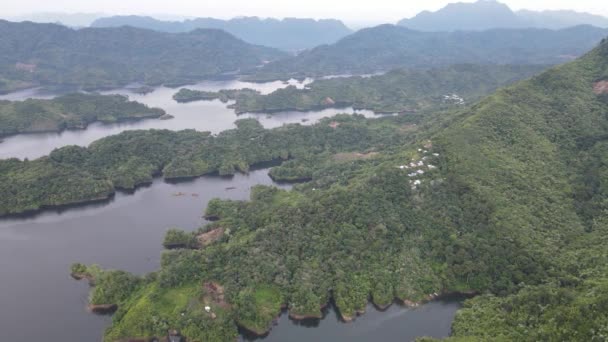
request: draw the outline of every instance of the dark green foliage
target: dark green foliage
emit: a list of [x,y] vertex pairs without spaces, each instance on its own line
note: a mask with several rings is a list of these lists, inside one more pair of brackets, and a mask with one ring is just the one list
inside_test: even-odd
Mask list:
[[[472,102],[483,95],[487,95],[500,87],[531,76],[545,68],[541,66],[495,66],[457,65],[450,67],[423,71],[409,70],[395,70],[383,75],[366,78],[362,77],[337,78],[315,81],[304,89],[298,89],[293,86],[277,90],[268,95],[254,94],[238,98],[233,106],[237,113],[252,112],[261,112],[268,113],[291,110],[306,111],[332,107],[346,107],[351,106],[357,109],[367,109],[379,113],[413,112],[421,110],[437,109]],[[445,98],[455,94],[456,98]],[[463,98],[463,103],[457,98]]]
[[236,100],[240,102],[246,102],[253,97],[260,94],[260,92],[249,88],[241,89],[223,89],[216,92],[212,92],[187,89],[188,88],[183,88],[173,95],[173,99],[178,102],[184,103],[202,100],[207,101],[217,99],[225,103],[231,100]]
[[277,50],[248,44],[220,30],[201,29],[186,33],[164,33],[129,27],[111,28],[88,28],[77,30],[54,24],[37,24],[29,22],[15,23],[0,20],[0,50],[4,52],[0,63],[0,72],[6,88],[0,88],[0,92],[11,90],[20,83],[26,86],[40,85],[49,87],[78,88],[88,89],[115,88],[135,82],[151,85],[157,85],[162,83],[185,84],[241,69],[251,69],[266,60],[272,60],[285,55]]
[[31,161],[20,161],[16,159],[0,160],[0,168],[2,175],[0,182],[0,207],[0,214],[4,215],[12,213],[17,213],[40,209],[41,207],[64,205],[108,198],[114,191],[113,185],[109,180],[97,178],[90,173],[74,165],[54,162],[51,156]]
[[178,102],[183,103],[202,100],[212,100],[219,99],[226,103],[228,99],[222,98],[218,92],[213,92],[192,90],[185,88],[181,88],[177,93],[173,95],[173,99]]
[[168,230],[166,234],[163,242],[163,246],[170,249],[179,248],[196,248],[198,244],[196,238],[192,233],[188,232],[178,229],[173,228]]
[[86,274],[87,272],[87,266],[83,264],[79,263],[73,263],[70,268],[71,274],[75,275],[79,275]]
[[115,304],[120,303],[125,300],[137,290],[143,283],[142,279],[124,271],[114,270],[104,271],[95,277],[95,286],[91,294],[90,303],[94,305],[105,304]]
[[0,201],[0,215],[38,209],[42,207],[74,203],[107,198],[116,189],[130,189],[152,181],[153,176],[160,174],[167,178],[195,177],[216,171],[221,175],[229,175],[239,172],[247,172],[251,165],[283,158],[303,156],[324,151],[332,153],[347,151],[364,151],[374,147],[388,146],[403,141],[404,136],[395,126],[366,121],[362,116],[350,116],[344,115],[333,119],[341,124],[335,129],[329,126],[329,119],[314,126],[291,125],[266,131],[255,119],[238,120],[236,129],[223,132],[217,136],[212,136],[208,133],[191,130],[176,132],[166,130],[128,131],[96,141],[87,148],[69,146],[54,150],[49,156],[32,161],[21,161],[14,159],[0,161],[0,191],[11,196],[1,196]]
[[119,95],[105,95],[75,93],[57,97],[51,100],[30,99],[23,101],[0,101],[0,136],[21,133],[28,133],[52,131],[60,131],[66,129],[81,129],[93,122],[99,121],[105,123],[111,123],[129,120],[139,120],[149,118],[157,118],[165,114],[164,110],[157,108],[151,108],[143,104],[133,101],[129,101],[127,97]]

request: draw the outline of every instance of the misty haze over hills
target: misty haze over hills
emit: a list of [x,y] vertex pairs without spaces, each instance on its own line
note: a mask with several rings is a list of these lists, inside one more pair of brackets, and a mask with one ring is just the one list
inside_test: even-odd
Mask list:
[[[168,14],[126,15],[113,15],[109,13],[86,13],[34,12],[29,14],[4,18],[13,21],[31,21],[41,23],[58,23],[72,27],[107,27],[130,26],[174,33],[190,31],[197,28],[214,28],[224,30],[250,43],[294,51],[311,48],[323,44],[331,44],[351,33],[356,29],[378,25],[387,22],[370,22],[360,23],[345,22],[338,19],[283,18],[236,17],[228,20],[206,17],[189,17]],[[590,25],[604,28],[608,27],[608,18],[600,15],[569,10],[554,10],[536,11],[523,9],[516,11],[511,10],[507,5],[495,0],[480,0],[472,3],[454,2],[435,12],[423,11],[413,17],[401,20],[396,24],[420,31],[440,31],[471,30],[476,31],[497,28],[539,28],[558,29],[581,25]]]
[[189,19],[182,21],[164,21],[144,16],[114,16],[95,20],[90,26],[95,27],[109,27],[130,26],[172,33],[187,32],[199,28],[208,28],[221,29],[234,35],[252,44],[263,45],[289,51],[293,51],[311,48],[320,45],[333,43],[353,32],[340,21],[332,19],[316,20],[312,19],[286,18],[281,20],[269,18],[263,19],[256,17],[244,17],[225,20],[210,18],[203,18]]
[[436,12],[424,11],[412,18],[399,21],[398,25],[421,31],[454,31],[458,30],[471,31],[478,31],[496,28],[542,28],[557,29],[586,24],[601,27],[608,27],[608,18],[597,15],[566,10],[558,11],[541,11],[543,12],[524,10],[514,12],[506,5],[494,0],[480,0],[474,3],[451,3]]
[[299,77],[338,74],[363,74],[389,70],[395,68],[425,68],[464,63],[491,64],[558,64],[572,60],[595,46],[608,34],[608,30],[586,25],[557,30],[532,28],[514,29],[497,29],[481,31],[431,32],[415,31],[405,27],[388,24],[360,30],[331,45],[320,46],[293,57],[278,60],[265,65],[260,71],[260,77],[264,79],[288,75]]

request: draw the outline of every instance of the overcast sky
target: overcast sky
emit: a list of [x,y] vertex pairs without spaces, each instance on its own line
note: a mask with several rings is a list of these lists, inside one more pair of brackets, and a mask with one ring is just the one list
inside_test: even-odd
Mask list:
[[[131,14],[168,15],[229,18],[237,16],[289,17],[338,18],[350,23],[363,22],[393,22],[406,17],[410,17],[423,10],[436,10],[453,1],[429,0],[424,1],[414,0],[265,0],[97,0],[0,0],[3,4],[0,8],[0,16],[5,17],[16,16],[36,12],[100,12],[110,14]],[[608,16],[608,5],[602,0],[503,0],[513,9],[531,9],[535,10],[554,9],[570,9]],[[463,2],[473,2],[470,0],[463,0]]]

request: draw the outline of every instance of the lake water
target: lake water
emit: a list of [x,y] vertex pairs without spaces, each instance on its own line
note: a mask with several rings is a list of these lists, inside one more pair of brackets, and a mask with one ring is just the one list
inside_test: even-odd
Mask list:
[[[134,194],[119,193],[110,201],[65,209],[61,211],[49,211],[22,218],[0,219],[0,321],[1,341],[72,341],[76,342],[99,341],[110,320],[107,316],[96,316],[85,311],[89,289],[85,281],[76,281],[69,276],[69,267],[73,262],[96,263],[105,268],[114,268],[142,274],[157,270],[160,264],[161,243],[167,229],[175,226],[192,231],[204,223],[202,216],[208,200],[218,197],[241,200],[249,199],[250,186],[258,184],[273,184],[265,168],[229,178],[219,177],[202,177],[191,181],[172,184],[156,179],[151,186],[138,189]],[[188,193],[186,196],[172,196],[178,192]]]
[[[331,116],[341,113],[352,113],[356,112],[367,117],[374,117],[373,111],[359,110],[355,111],[351,108],[337,109],[327,109],[319,111],[305,112],[282,112],[271,115],[247,113],[238,115],[224,103],[218,100],[210,101],[199,101],[187,103],[178,103],[171,98],[181,88],[156,87],[152,92],[145,94],[137,94],[126,88],[103,92],[103,94],[121,94],[126,95],[131,99],[145,104],[152,107],[159,107],[175,117],[169,120],[150,119],[139,121],[114,124],[93,123],[84,130],[72,130],[56,133],[47,133],[25,134],[6,137],[0,145],[0,159],[16,157],[21,159],[26,158],[32,159],[49,154],[53,149],[68,145],[75,145],[86,146],[94,141],[107,136],[117,134],[126,130],[143,129],[168,129],[172,130],[195,129],[201,131],[209,131],[215,134],[235,127],[234,122],[240,118],[257,118],[265,128],[271,128],[290,123],[312,124],[322,118]],[[186,88],[209,91],[217,91],[221,89],[234,89],[253,88],[265,94],[288,85],[293,85],[302,88],[312,80],[282,82],[252,83],[231,80],[233,81],[205,81]],[[35,90],[25,90],[0,97],[4,99],[17,101],[29,98],[51,98],[57,94],[41,93]]]
[[336,341],[362,342],[373,341],[397,341],[404,342],[413,341],[418,337],[425,336],[439,338],[450,336],[451,328],[451,323],[456,312],[461,306],[460,298],[455,297],[448,300],[435,301],[416,308],[407,308],[394,304],[384,311],[377,310],[372,304],[368,304],[364,315],[357,317],[355,321],[350,323],[342,323],[336,308],[333,304],[324,310],[324,316],[322,320],[295,321],[289,318],[287,312],[283,312],[276,324],[267,336],[260,338],[254,337],[244,332],[239,341],[279,342]]
[[[110,323],[110,317],[88,314],[85,309],[89,288],[87,283],[73,280],[69,275],[69,267],[73,262],[96,263],[105,268],[116,268],[142,274],[158,269],[164,233],[173,226],[192,231],[205,223],[202,214],[209,200],[216,197],[240,200],[248,199],[251,186],[259,184],[272,184],[285,188],[289,186],[272,183],[267,169],[257,169],[246,175],[237,175],[230,178],[209,176],[178,183],[167,183],[160,179],[132,193],[117,193],[110,201],[45,211],[24,217],[0,219],[0,329],[3,341],[100,341],[103,331]],[[430,303],[413,310],[394,305],[382,313],[370,306],[365,314],[352,323],[341,323],[332,307],[328,308],[324,320],[304,323],[291,321],[284,313],[264,342],[287,341],[368,341],[374,339],[389,341],[409,341],[418,336],[444,337],[449,335],[451,321],[460,304],[456,301]],[[126,124],[106,125],[94,124],[84,131],[68,131],[57,134],[34,134],[13,136],[0,143],[0,157],[34,158],[48,153],[54,148],[71,144],[86,145],[99,138],[131,129],[164,128],[176,130],[188,128],[217,132],[234,127],[235,113],[218,101],[178,104],[170,98],[178,90],[160,87],[145,95],[133,94],[127,88],[105,93],[128,94],[131,99],[162,108],[176,117],[169,121],[149,120]],[[275,127],[286,123],[313,122],[323,117],[345,112],[353,113],[352,109],[333,109],[318,112],[298,113],[281,113],[268,117],[262,114],[248,114],[238,117],[256,117],[267,127]],[[286,85],[282,82],[256,84],[233,81],[203,82],[190,88],[205,90],[233,89],[249,87],[267,93]],[[3,96],[8,99],[19,100],[31,97],[49,98],[55,95],[30,90]],[[307,83],[290,82],[302,88]],[[365,116],[374,116],[370,111],[362,111]],[[172,196],[181,191],[187,196]]]

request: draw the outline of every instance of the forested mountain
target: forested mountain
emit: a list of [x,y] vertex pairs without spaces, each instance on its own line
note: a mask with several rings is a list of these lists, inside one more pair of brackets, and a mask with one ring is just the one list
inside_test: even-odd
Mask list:
[[608,18],[597,15],[566,10],[558,11],[538,11],[522,10],[514,12],[506,5],[494,0],[479,0],[472,3],[451,3],[436,12],[424,11],[412,18],[399,21],[398,25],[421,31],[478,31],[501,28],[536,28],[559,29],[581,25],[591,25],[604,28],[608,27]]
[[316,80],[302,89],[292,86],[277,90],[267,95],[251,92],[235,94],[235,103],[230,105],[239,113],[252,112],[269,113],[294,110],[307,111],[333,107],[338,108],[350,107],[371,110],[377,113],[391,113],[416,112],[424,110],[437,110],[470,103],[493,92],[498,88],[529,77],[543,70],[544,66],[525,65],[509,66],[488,65],[484,66],[465,64],[427,70],[395,70],[382,75],[367,77],[344,77]]
[[498,28],[521,28],[525,27],[525,22],[518,17],[507,5],[493,0],[478,0],[477,2],[471,3],[451,3],[436,12],[424,11],[409,19],[404,19],[398,22],[398,25],[404,26],[414,30],[425,31],[454,31],[458,30],[469,31],[479,31]]
[[143,104],[133,101],[129,101],[127,97],[119,95],[104,95],[75,93],[57,97],[50,100],[30,99],[23,101],[0,101],[0,136],[21,133],[26,133],[60,131],[66,129],[83,129],[89,124],[94,122],[113,123],[122,121],[139,120],[149,118],[158,118],[166,114],[164,110],[157,108],[150,108]]
[[237,129],[216,136],[190,131],[133,131],[102,139],[87,147],[65,147],[35,161],[4,160],[0,162],[0,192],[0,207],[3,214],[52,205],[105,197],[116,188],[129,188],[149,181],[159,171],[169,178],[194,176],[218,170],[222,175],[246,170],[252,164],[277,158],[287,160],[270,172],[277,179],[309,179],[289,192],[270,187],[255,187],[249,202],[213,200],[209,205],[205,216],[216,221],[193,233],[170,230],[164,245],[176,248],[163,253],[159,271],[143,277],[76,264],[72,269],[74,277],[88,277],[94,285],[91,305],[118,304],[106,341],[161,336],[176,328],[190,340],[230,340],[236,338],[238,325],[263,334],[285,304],[293,318],[318,317],[331,295],[344,319],[349,320],[364,309],[369,298],[382,308],[396,298],[409,304],[434,298],[436,293],[471,292],[484,294],[467,302],[454,323],[454,341],[602,341],[608,316],[608,221],[606,164],[608,160],[608,40],[598,47],[575,62],[555,67],[535,77],[503,89],[473,105],[433,115],[403,115],[372,120],[357,116],[332,117],[312,126],[291,125],[266,131],[252,119],[239,121]]
[[203,18],[189,19],[182,21],[163,21],[151,17],[137,16],[114,16],[96,19],[90,26],[95,27],[110,27],[131,26],[167,32],[187,32],[200,28],[210,28],[224,30],[249,43],[267,46],[289,51],[294,51],[312,48],[324,44],[331,44],[353,32],[339,20],[328,19],[316,20],[312,19],[286,18],[281,20],[270,18],[263,19],[256,17],[242,17],[225,20],[210,18]]
[[163,83],[188,83],[244,69],[251,69],[266,61],[282,57],[284,53],[277,50],[248,44],[223,31],[210,29],[200,29],[187,33],[171,34],[129,27],[113,28],[89,28],[76,30],[53,24],[37,24],[29,22],[16,23],[0,20],[0,48],[3,52],[0,57],[0,92],[31,86],[65,87],[91,89],[112,88],[135,82],[156,85]]
[[377,27],[361,30],[332,45],[319,47],[302,53],[295,57],[283,59],[266,65],[255,77],[259,79],[268,79],[291,76],[370,73],[398,68],[428,68],[462,63],[483,64],[557,64],[573,59],[592,48],[608,33],[608,29],[602,29],[589,26],[580,26],[561,30],[531,29],[499,29],[480,32],[421,32],[394,25],[382,25]]

